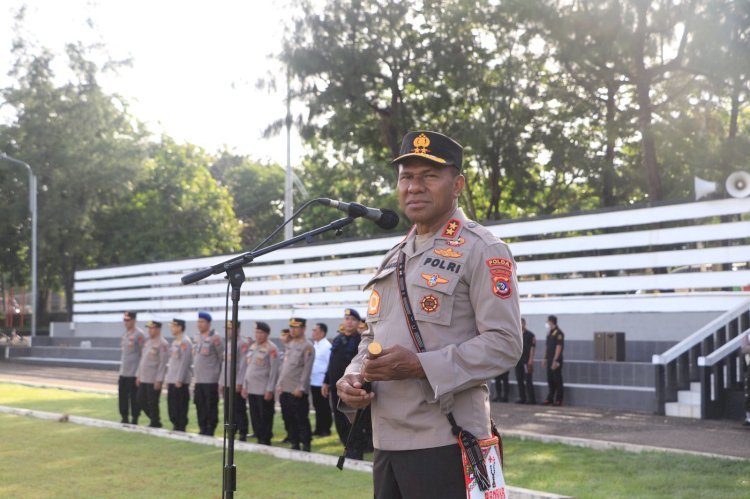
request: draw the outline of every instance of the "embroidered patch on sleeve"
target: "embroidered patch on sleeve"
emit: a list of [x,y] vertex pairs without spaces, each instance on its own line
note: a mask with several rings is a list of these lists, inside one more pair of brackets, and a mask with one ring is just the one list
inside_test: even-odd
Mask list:
[[375,315],[379,312],[380,306],[380,296],[377,291],[373,290],[370,297],[368,307],[368,315]]
[[489,268],[493,295],[494,295],[504,300],[512,295],[512,289],[511,282],[513,269],[513,265],[510,260],[503,258],[491,258],[485,261]]

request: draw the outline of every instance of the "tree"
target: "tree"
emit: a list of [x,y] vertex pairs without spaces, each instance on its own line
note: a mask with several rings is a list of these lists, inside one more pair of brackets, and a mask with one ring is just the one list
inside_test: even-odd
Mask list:
[[39,303],[44,304],[50,290],[62,288],[65,292],[68,314],[72,313],[74,275],[76,270],[93,262],[95,251],[91,237],[94,217],[100,207],[115,199],[119,190],[133,177],[143,157],[142,134],[137,123],[127,112],[127,105],[117,97],[104,92],[98,83],[98,75],[117,65],[110,61],[100,65],[93,61],[95,49],[77,44],[67,45],[66,60],[70,76],[67,80],[57,76],[52,69],[55,56],[43,48],[35,53],[21,38],[15,42],[14,53],[16,60],[12,74],[16,81],[13,86],[2,90],[2,96],[15,113],[15,121],[3,131],[2,141],[7,152],[31,164],[38,179],[39,275]]
[[231,195],[225,187],[220,187],[210,173],[210,166],[215,160],[199,148],[190,144],[179,145],[166,136],[159,143],[150,145],[149,158],[145,161],[143,174],[130,186],[128,195],[123,202],[105,207],[96,219],[96,228],[92,239],[98,242],[97,265],[111,265],[213,255],[219,252],[229,253],[240,248],[240,225],[234,214]]

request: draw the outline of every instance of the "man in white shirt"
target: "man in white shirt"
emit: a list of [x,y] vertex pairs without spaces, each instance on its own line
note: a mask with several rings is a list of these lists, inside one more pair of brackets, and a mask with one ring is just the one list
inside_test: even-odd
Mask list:
[[322,396],[321,389],[329,363],[331,347],[330,341],[326,338],[327,330],[327,325],[323,323],[317,323],[313,329],[312,334],[313,343],[315,348],[315,356],[311,378],[311,389],[313,404],[315,411],[315,428],[312,435],[322,437],[331,435],[332,417],[332,413],[327,396]]

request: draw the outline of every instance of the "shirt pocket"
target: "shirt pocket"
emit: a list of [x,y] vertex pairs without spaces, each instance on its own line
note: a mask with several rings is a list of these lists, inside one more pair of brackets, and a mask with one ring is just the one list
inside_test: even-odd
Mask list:
[[409,287],[409,296],[415,318],[420,321],[446,326],[451,325],[456,288],[460,279],[460,274],[449,272],[442,272],[427,266],[421,266],[418,270],[415,281]]

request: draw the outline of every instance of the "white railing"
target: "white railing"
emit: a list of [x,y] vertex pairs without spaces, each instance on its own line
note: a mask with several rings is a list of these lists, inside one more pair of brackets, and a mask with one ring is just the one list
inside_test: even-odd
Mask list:
[[[508,241],[517,260],[523,313],[563,313],[573,308],[579,313],[645,311],[725,311],[749,299],[750,291],[732,291],[750,286],[750,199],[721,200],[601,212],[497,224],[487,227],[497,236]],[[309,319],[337,317],[342,306],[353,306],[365,311],[367,296],[361,289],[386,251],[401,240],[402,235],[310,245],[285,249],[262,257],[245,270],[248,281],[243,287],[240,319],[284,319],[301,309]],[[122,310],[131,309],[141,312],[144,319],[163,318],[197,309],[220,310],[224,306],[226,283],[222,276],[213,276],[200,283],[183,287],[179,276],[232,257],[220,256],[78,271],[75,276],[74,321],[79,322],[119,322]]]

